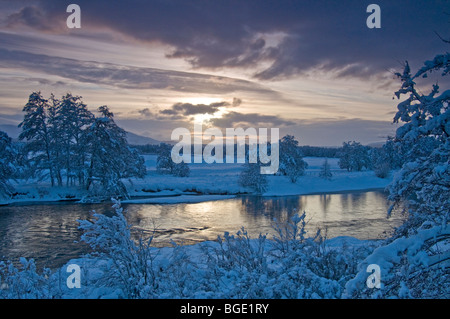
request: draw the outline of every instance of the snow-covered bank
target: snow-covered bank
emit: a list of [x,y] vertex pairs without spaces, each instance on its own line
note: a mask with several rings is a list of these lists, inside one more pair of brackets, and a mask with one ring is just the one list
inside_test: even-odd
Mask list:
[[[244,194],[251,191],[238,185],[238,180],[243,164],[231,164],[227,163],[219,164],[189,164],[191,173],[189,177],[177,177],[169,175],[161,175],[156,172],[156,155],[144,155],[147,171],[147,175],[142,179],[123,180],[131,197],[129,203],[189,203],[203,201],[226,199],[233,195]],[[323,158],[306,157],[305,160],[308,164],[308,168],[296,183],[292,183],[286,176],[268,176],[268,190],[262,196],[276,196],[299,195],[365,190],[384,189],[392,180],[392,172],[386,179],[378,178],[373,171],[348,172],[338,167],[338,158],[329,158],[328,162],[333,175],[330,181],[319,177],[320,168],[325,159]],[[55,202],[62,201],[80,201],[89,194],[86,190],[75,187],[53,187],[46,181],[11,182],[17,191],[12,199],[0,201],[0,204],[32,204],[51,201]]]

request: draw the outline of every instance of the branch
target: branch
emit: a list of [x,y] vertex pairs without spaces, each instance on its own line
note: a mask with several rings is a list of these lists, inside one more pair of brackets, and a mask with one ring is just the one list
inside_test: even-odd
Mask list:
[[442,41],[446,43],[450,43],[450,40],[447,40],[442,37],[435,31],[434,32]]

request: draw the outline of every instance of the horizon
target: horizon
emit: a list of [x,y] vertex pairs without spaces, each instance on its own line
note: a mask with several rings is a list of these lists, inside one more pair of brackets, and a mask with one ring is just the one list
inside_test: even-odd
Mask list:
[[[370,14],[365,11],[370,2],[352,1],[337,3],[326,1],[310,3],[234,1],[201,3],[180,1],[164,2],[140,2],[76,1],[81,9],[81,28],[67,28],[66,21],[69,15],[66,10],[69,3],[43,0],[30,5],[28,1],[0,2],[0,39],[3,43],[0,53],[0,127],[19,124],[23,118],[22,109],[32,91],[41,91],[46,99],[53,92],[57,98],[69,92],[80,96],[93,113],[100,105],[107,105],[115,115],[115,122],[128,132],[160,141],[170,141],[171,132],[180,126],[191,130],[195,121],[202,121],[207,127],[228,128],[280,128],[280,136],[294,135],[300,145],[339,147],[344,142],[354,140],[366,145],[384,142],[388,136],[394,136],[397,125],[392,123],[399,101],[393,97],[402,84],[393,74],[401,71],[406,60],[416,69],[435,54],[447,51],[447,46],[440,37],[448,28],[448,5],[443,1],[428,1],[424,3],[377,1],[381,9],[381,28],[369,28],[366,21]],[[425,84],[436,82],[437,76],[425,80]]]

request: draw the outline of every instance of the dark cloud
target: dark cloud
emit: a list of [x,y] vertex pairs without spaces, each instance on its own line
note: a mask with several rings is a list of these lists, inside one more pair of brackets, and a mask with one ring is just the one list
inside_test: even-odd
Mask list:
[[280,117],[272,115],[263,115],[256,113],[244,113],[236,112],[232,111],[223,115],[222,117],[218,118],[214,118],[210,119],[210,124],[217,127],[223,128],[227,128],[243,126],[250,127],[282,127],[289,126],[297,124],[292,121],[286,120]]
[[48,55],[30,53],[22,51],[9,51],[0,47],[0,67],[7,68],[17,68],[59,76],[70,80],[129,89],[164,89],[181,92],[217,94],[226,94],[238,91],[247,91],[273,95],[277,93],[253,82],[225,77],[221,77],[204,74],[157,69],[153,68],[144,68],[89,61],[81,61],[73,59],[47,56]]
[[146,117],[150,117],[154,116],[154,113],[148,108],[143,108],[145,109],[138,110],[138,113],[143,116]]
[[236,98],[233,98],[232,105],[234,107],[240,106],[242,103],[243,102],[242,99],[238,98],[234,97]]
[[56,29],[60,29],[63,25],[61,19],[52,19],[49,12],[35,6],[27,6],[22,8],[17,12],[9,15],[6,20],[6,24],[8,28],[14,28],[19,27],[24,25],[29,27],[35,29],[43,31],[53,31]]
[[213,103],[208,105],[202,104],[196,104],[196,105],[189,103],[178,103],[173,105],[171,111],[172,111],[186,115],[207,114],[213,114],[219,110],[219,107],[224,106],[228,106],[229,104],[225,102],[220,102],[222,103]]
[[173,105],[168,109],[160,110],[156,113],[152,112],[148,109],[146,109],[139,111],[141,114],[145,114],[147,116],[152,115],[156,118],[165,119],[177,119],[188,118],[193,115],[202,114],[208,114],[212,115],[220,110],[221,107],[228,107],[235,106],[239,105],[242,101],[238,98],[234,98],[232,103],[231,103],[225,101],[208,104],[177,103]]
[[[267,80],[288,77],[318,68],[336,71],[335,75],[342,77],[363,77],[386,71],[405,59],[421,61],[438,51],[447,50],[446,46],[433,32],[437,31],[447,38],[450,4],[447,0],[434,0],[424,1],[406,0],[400,1],[380,0],[376,2],[381,8],[381,29],[368,29],[366,25],[366,8],[372,1],[351,0],[347,1],[261,1],[257,0],[201,1],[174,0],[170,1],[140,1],[78,0],[82,13],[83,28],[96,29],[106,27],[141,42],[158,41],[169,45],[174,49],[166,55],[173,58],[183,58],[197,68],[246,67],[253,68],[265,62],[266,68],[255,70],[255,78]],[[58,23],[66,18],[65,9],[69,3],[64,1],[42,0],[39,6],[25,6],[8,15],[8,26],[24,25],[44,31],[62,32]]]

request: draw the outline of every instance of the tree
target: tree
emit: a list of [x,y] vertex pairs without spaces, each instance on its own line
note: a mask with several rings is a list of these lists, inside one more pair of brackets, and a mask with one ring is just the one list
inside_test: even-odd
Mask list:
[[449,164],[450,156],[450,112],[449,108],[450,90],[448,89],[441,93],[438,83],[433,85],[428,95],[423,94],[417,87],[416,82],[421,78],[426,78],[431,72],[440,72],[442,77],[448,75],[450,71],[450,53],[436,55],[433,60],[425,62],[424,66],[413,75],[407,61],[403,73],[396,73],[402,84],[401,88],[395,94],[399,100],[402,95],[408,95],[407,99],[398,104],[398,111],[394,118],[394,123],[405,122],[396,132],[396,143],[409,146],[405,157],[408,159],[396,175],[390,189],[390,198],[395,203],[393,207],[402,202],[408,201],[413,209],[415,217],[410,219],[416,227],[425,222],[439,223],[446,218],[450,210],[450,168]]
[[160,174],[171,174],[178,177],[188,177],[190,174],[190,170],[188,165],[183,161],[179,163],[173,162],[171,155],[172,146],[165,143],[161,143],[157,152],[158,156],[156,166],[157,172]]
[[126,188],[121,180],[122,178],[137,177],[142,178],[145,174],[144,159],[134,150],[129,147],[126,137],[126,133],[122,128],[118,127],[114,121],[112,113],[107,106],[102,106],[98,108],[101,117],[96,117],[90,127],[86,130],[85,141],[79,141],[87,146],[88,152],[87,156],[89,163],[87,170],[87,184],[86,189],[88,190],[95,181],[99,181],[103,188],[106,192],[105,196],[117,195],[120,196],[127,196]]
[[256,192],[257,194],[261,194],[267,191],[268,187],[268,182],[266,174],[261,174],[260,170],[261,168],[261,163],[251,163],[247,162],[243,165],[244,169],[241,171],[238,182],[240,186],[249,188]]
[[364,168],[370,168],[370,162],[368,153],[368,149],[362,145],[358,142],[352,141],[353,142],[344,142],[341,152],[339,154],[339,167],[342,169],[347,169],[347,171],[360,171]]
[[[450,116],[449,104],[450,100],[450,89],[441,92],[438,84],[434,84],[427,95],[422,87],[419,91],[416,82],[434,72],[439,72],[442,78],[450,73],[450,53],[436,55],[433,60],[426,61],[423,67],[413,74],[407,61],[402,73],[395,73],[403,84],[395,94],[399,100],[403,94],[408,97],[397,105],[398,111],[394,118],[394,123],[403,122],[396,132],[395,143],[405,150],[405,163],[395,175],[393,181],[389,187],[389,197],[394,203],[389,210],[390,215],[393,209],[401,204],[408,210],[408,217],[406,221],[384,245],[378,248],[359,265],[362,270],[355,278],[347,283],[344,297],[383,298],[397,297],[406,298],[431,298],[435,299],[448,298],[449,293],[448,286],[442,284],[450,282],[450,275],[448,271],[450,224],[449,214],[450,210]],[[383,275],[382,289],[366,289],[367,274],[366,269],[371,264],[378,264]]]
[[15,171],[15,165],[14,165],[16,153],[11,143],[11,138],[4,132],[0,130],[0,197],[10,197],[14,190],[9,181],[12,178]]
[[389,163],[390,168],[395,169],[400,169],[403,164],[405,160],[405,156],[404,155],[406,151],[402,148],[400,144],[396,143],[395,142],[395,138],[393,137],[388,137],[385,143],[382,147],[384,158],[385,161]]
[[299,177],[303,175],[305,170],[308,165],[303,159],[301,152],[298,146],[298,141],[295,140],[294,136],[286,135],[280,140],[279,149],[280,158],[279,163],[280,163],[279,170],[280,174],[288,176],[292,183],[295,183]]
[[29,97],[27,104],[23,107],[23,112],[25,112],[24,119],[18,126],[23,129],[19,136],[19,140],[26,140],[27,143],[24,151],[29,157],[29,162],[32,168],[32,173],[40,173],[42,174],[49,173],[52,186],[54,185],[54,168],[52,164],[52,151],[51,144],[52,138],[49,127],[47,114],[49,107],[48,100],[43,98],[40,92],[33,92]]
[[324,179],[331,180],[332,174],[329,163],[328,164],[328,159],[325,159],[325,160],[322,165],[321,170],[319,174],[319,178],[320,177]]
[[161,174],[172,174],[175,163],[172,161],[171,156],[171,151],[172,147],[169,144],[165,143],[161,143],[159,149],[157,153],[158,154],[157,158],[156,167],[158,173]]
[[174,165],[172,172],[173,175],[179,177],[188,177],[190,174],[190,170],[188,165],[184,162],[181,162]]
[[62,152],[63,166],[66,172],[66,186],[74,183],[75,178],[78,179],[79,185],[84,185],[85,178],[84,173],[85,155],[84,146],[82,142],[84,139],[83,135],[86,131],[85,129],[93,123],[94,116],[87,108],[86,104],[82,103],[81,96],[74,96],[68,92],[59,102],[56,111],[57,123],[61,129],[59,134],[62,144]]

